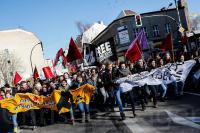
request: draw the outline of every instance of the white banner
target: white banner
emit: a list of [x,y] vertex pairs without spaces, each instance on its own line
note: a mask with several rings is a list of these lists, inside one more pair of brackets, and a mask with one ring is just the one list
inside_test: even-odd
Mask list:
[[174,81],[178,82],[180,81],[185,82],[186,79],[190,71],[195,64],[197,62],[194,60],[188,60],[190,61],[171,63],[169,63],[162,67],[158,68],[155,69],[150,72],[146,71],[141,73],[139,73],[122,78],[119,79],[115,82],[119,84],[120,84],[120,88],[122,92],[126,92],[130,90],[134,87],[138,86],[151,85],[158,85],[162,83],[167,84],[168,84]]

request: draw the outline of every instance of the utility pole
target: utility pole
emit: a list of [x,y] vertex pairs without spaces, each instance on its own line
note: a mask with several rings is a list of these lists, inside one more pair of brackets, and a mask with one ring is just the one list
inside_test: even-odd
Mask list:
[[177,12],[178,18],[179,27],[183,26],[182,25],[181,22],[180,15],[177,2],[178,1],[174,0]]

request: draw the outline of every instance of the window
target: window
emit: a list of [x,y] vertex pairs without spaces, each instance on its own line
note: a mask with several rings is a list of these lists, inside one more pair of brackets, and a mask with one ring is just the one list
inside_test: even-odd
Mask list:
[[156,37],[160,36],[159,29],[158,30],[158,25],[154,25],[153,28],[153,33],[154,37]]
[[143,27],[146,37],[148,37],[148,32],[146,27]]
[[128,26],[126,25],[122,26],[121,26],[117,28],[119,39],[119,44],[125,44],[130,42],[128,28]]
[[137,28],[135,29],[133,29],[135,39],[137,37],[139,33],[139,29]]
[[170,33],[171,31],[171,27],[170,23],[166,23],[168,24],[165,24],[165,27],[166,33]]

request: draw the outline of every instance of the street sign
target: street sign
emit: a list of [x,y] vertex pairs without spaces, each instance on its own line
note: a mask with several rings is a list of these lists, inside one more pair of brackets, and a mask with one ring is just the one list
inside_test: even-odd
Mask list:
[[182,33],[186,30],[181,26],[179,28],[179,32]]

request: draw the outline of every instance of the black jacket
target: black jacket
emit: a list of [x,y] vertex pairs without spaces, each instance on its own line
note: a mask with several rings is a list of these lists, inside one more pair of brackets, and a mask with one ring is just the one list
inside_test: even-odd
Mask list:
[[136,73],[140,73],[144,71],[147,71],[147,67],[143,66],[143,67],[138,66],[140,65],[136,65],[134,69],[134,75]]
[[68,89],[73,89],[71,90],[78,88],[83,85],[88,83],[84,82],[81,83],[81,84],[76,81],[74,82],[72,82],[72,84],[70,88]]
[[103,74],[102,78],[103,84],[106,90],[111,90],[115,88],[116,86],[115,81],[118,77],[117,72],[116,70],[112,70],[112,71],[110,74],[108,70],[106,70]]
[[32,89],[30,88],[26,89],[28,90],[21,90],[21,89],[16,93],[32,93]]

